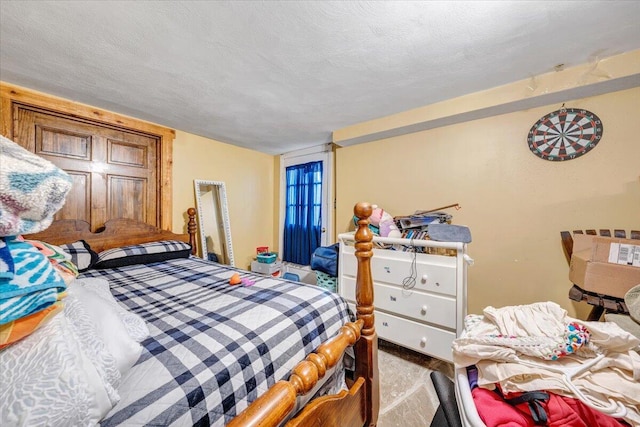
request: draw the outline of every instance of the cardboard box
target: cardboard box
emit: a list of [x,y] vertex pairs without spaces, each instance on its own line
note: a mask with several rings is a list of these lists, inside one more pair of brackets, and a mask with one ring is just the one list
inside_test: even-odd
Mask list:
[[583,290],[620,298],[624,297],[625,293],[634,286],[640,284],[640,241],[616,238],[612,238],[589,235],[573,234],[574,247],[570,265],[569,279]]

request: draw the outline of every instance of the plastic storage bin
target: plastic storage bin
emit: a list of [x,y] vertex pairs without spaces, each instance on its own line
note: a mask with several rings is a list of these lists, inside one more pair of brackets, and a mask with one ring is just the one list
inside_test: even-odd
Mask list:
[[316,275],[317,285],[333,292],[337,292],[337,277],[334,277],[326,273],[320,271],[316,271]]
[[258,262],[261,263],[270,264],[275,262],[276,260],[277,255],[274,253],[261,253],[256,256]]
[[261,263],[257,261],[251,261],[251,271],[261,274],[268,275],[275,277],[279,277],[282,271],[283,265],[280,261],[272,263],[266,264],[268,263]]

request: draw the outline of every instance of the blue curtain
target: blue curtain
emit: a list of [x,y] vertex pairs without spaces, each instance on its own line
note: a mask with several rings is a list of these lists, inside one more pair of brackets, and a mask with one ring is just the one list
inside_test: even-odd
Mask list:
[[321,243],[322,171],[322,161],[297,165],[286,168],[286,208],[284,230],[284,243],[283,260],[302,265],[309,265],[312,253]]

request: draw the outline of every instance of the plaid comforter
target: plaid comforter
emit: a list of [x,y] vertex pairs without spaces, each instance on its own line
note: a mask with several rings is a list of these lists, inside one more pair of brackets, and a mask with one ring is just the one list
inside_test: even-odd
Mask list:
[[[337,295],[318,287],[258,275],[191,257],[164,262],[85,272],[80,277],[101,277],[108,280],[115,298],[147,321],[151,336],[143,342],[144,350],[138,362],[124,378],[119,390],[121,400],[100,424],[104,426],[117,425],[207,425],[223,426],[274,383],[287,377],[292,368],[323,341],[334,335],[348,319],[346,302]],[[253,286],[229,285],[229,278],[236,272],[256,282]]]

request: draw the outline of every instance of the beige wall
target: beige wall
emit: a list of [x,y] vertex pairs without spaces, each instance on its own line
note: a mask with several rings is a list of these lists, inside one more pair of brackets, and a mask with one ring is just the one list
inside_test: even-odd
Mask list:
[[190,207],[195,207],[194,179],[224,181],[227,192],[235,263],[237,267],[248,269],[257,246],[265,246],[274,247],[274,226],[277,214],[274,202],[274,189],[275,167],[274,156],[238,147],[180,131],[176,131],[173,156],[173,231],[178,232],[185,232],[186,210]]
[[353,204],[359,201],[375,202],[395,216],[455,203],[462,205],[460,211],[451,210],[453,223],[469,225],[474,239],[468,248],[476,264],[469,268],[468,291],[468,312],[479,312],[486,306],[516,305],[548,300],[557,301],[573,315],[584,316],[590,306],[568,300],[568,268],[563,254],[559,235],[559,231],[586,228],[611,228],[640,229],[640,145],[636,136],[640,134],[640,89],[636,88],[583,99],[566,100],[566,106],[588,109],[603,119],[604,133],[601,142],[585,156],[563,163],[542,160],[531,153],[526,142],[527,133],[535,121],[544,115],[559,108],[557,104],[462,123],[339,149],[337,153],[337,232],[349,230]]

